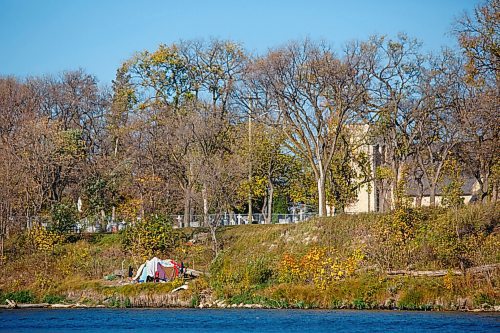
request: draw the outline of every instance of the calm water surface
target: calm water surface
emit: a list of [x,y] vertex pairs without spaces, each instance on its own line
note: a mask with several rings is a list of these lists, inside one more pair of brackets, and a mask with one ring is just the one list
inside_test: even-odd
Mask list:
[[29,310],[0,310],[0,332],[150,332],[163,332],[175,330],[179,332],[290,332],[436,332],[444,333],[455,332],[500,332],[500,315],[493,313],[467,313],[376,311],[270,310],[252,310],[234,309],[228,310],[162,309],[31,309]]

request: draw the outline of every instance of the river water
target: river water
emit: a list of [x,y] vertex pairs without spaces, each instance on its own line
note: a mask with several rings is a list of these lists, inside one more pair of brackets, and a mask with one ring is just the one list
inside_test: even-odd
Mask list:
[[386,311],[298,310],[211,309],[43,309],[27,309],[25,310],[0,310],[0,332],[162,332],[248,332],[372,332],[437,332],[441,333],[456,332],[500,332],[500,315],[496,313],[423,312]]

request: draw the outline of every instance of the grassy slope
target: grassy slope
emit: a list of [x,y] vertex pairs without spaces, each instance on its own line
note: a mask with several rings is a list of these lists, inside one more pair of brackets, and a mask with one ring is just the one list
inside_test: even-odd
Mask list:
[[[450,276],[435,278],[390,277],[383,273],[387,270],[402,269],[428,270],[460,268],[460,260],[470,267],[500,262],[500,235],[498,231],[499,212],[496,206],[465,207],[459,211],[430,210],[414,211],[399,216],[370,214],[350,215],[319,219],[295,225],[258,226],[254,225],[229,228],[220,233],[225,250],[212,267],[211,285],[219,297],[224,297],[234,303],[244,302],[248,303],[257,302],[286,307],[348,307],[361,308],[370,307],[437,308],[454,308],[460,304],[470,307],[479,306],[484,303],[495,304],[499,302],[499,271],[483,276]],[[280,263],[285,252],[299,259],[312,248],[325,247],[340,261],[345,260],[358,248],[366,254],[354,276],[336,281],[323,288],[310,281],[283,283],[279,280]],[[406,235],[406,241],[400,242],[401,229]]]
[[[498,222],[499,218],[498,206],[465,207],[460,211],[426,210],[400,215],[361,214],[318,219],[294,225],[253,225],[226,227],[219,232],[219,240],[223,248],[217,260],[211,265],[208,254],[211,245],[208,240],[199,243],[206,248],[204,255],[190,258],[184,254],[184,261],[190,263],[195,259],[198,270],[211,266],[211,278],[194,283],[185,297],[193,300],[193,304],[202,301],[208,287],[216,298],[225,298],[234,303],[261,303],[275,307],[349,307],[353,308],[394,307],[420,309],[432,307],[450,309],[458,305],[479,306],[484,303],[499,304],[499,271],[483,276],[427,278],[389,277],[383,272],[390,269],[449,269],[458,267],[461,260],[467,267],[500,262]],[[138,265],[120,245],[120,235],[109,235],[89,240],[82,240],[57,248],[54,254],[24,253],[22,239],[15,240],[9,247],[11,260],[0,270],[0,298],[22,296],[31,301],[59,301],[61,295],[74,301],[105,302],[118,306],[129,306],[128,297],[168,293],[175,285],[108,286],[101,277],[129,264]],[[327,248],[333,257],[341,261],[347,259],[357,248],[365,254],[356,274],[321,287],[311,281],[284,282],[279,279],[281,263],[284,253],[299,258],[310,250],[319,247]],[[19,291],[30,291],[19,296]]]

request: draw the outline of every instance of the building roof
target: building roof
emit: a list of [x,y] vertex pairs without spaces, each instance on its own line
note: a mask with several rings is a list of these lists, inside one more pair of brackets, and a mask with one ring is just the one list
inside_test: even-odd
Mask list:
[[[477,188],[477,180],[472,177],[463,176],[463,184],[461,188],[462,195],[473,195]],[[413,177],[409,178],[406,188],[406,194],[410,196],[416,197],[420,195],[420,186]],[[445,179],[437,185],[435,196],[439,196],[443,195],[443,188],[451,183],[451,179]],[[430,196],[429,188],[430,188],[429,184],[424,177],[422,177],[423,191],[423,196]]]

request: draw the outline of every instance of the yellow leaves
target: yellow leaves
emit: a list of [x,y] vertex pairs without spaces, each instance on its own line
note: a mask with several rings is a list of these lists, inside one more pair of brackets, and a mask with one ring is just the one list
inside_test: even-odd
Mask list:
[[129,221],[135,221],[139,215],[143,202],[139,199],[129,199],[123,203],[118,206],[117,211],[118,215],[125,219]]
[[166,61],[169,55],[166,49],[162,46],[160,46],[160,48],[152,54],[150,56],[152,62],[156,64],[160,64]]
[[394,175],[392,171],[389,167],[377,167],[375,171],[376,175],[376,178],[380,180],[391,179],[395,176]]
[[64,276],[70,276],[75,274],[75,272],[87,271],[92,264],[90,250],[88,246],[84,243],[78,243],[74,246],[65,248],[65,252],[60,255],[56,265],[57,270]]
[[41,226],[36,226],[29,230],[28,234],[28,238],[33,244],[36,250],[44,251],[46,252],[53,251],[55,246],[61,243],[63,239],[62,235],[54,231],[47,230],[47,229]]
[[144,184],[161,182],[161,178],[157,176],[151,175],[147,175],[143,177],[138,177],[137,180],[139,183]]
[[181,238],[181,234],[172,228],[171,221],[164,217],[151,215],[145,220],[140,221],[131,227],[127,228],[126,232],[125,243],[130,249],[135,256],[141,257],[141,259],[150,259],[153,255],[160,256],[166,255],[177,247]]
[[333,252],[324,247],[314,247],[300,258],[296,258],[289,254],[284,255],[278,267],[278,280],[284,283],[297,282],[306,283],[310,283],[315,285],[322,289],[326,289],[329,285],[335,281],[352,276],[359,267],[365,256],[361,250],[357,249],[346,259],[342,260],[335,256]]
[[444,277],[443,276],[443,281],[445,289],[449,290],[453,290],[453,274],[451,270],[450,269]]
[[83,158],[85,155],[85,142],[82,138],[82,130],[75,130],[70,130],[61,131],[57,132],[53,139],[55,148],[53,155],[54,158],[59,160],[59,162],[71,162],[75,160]]

